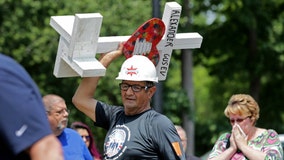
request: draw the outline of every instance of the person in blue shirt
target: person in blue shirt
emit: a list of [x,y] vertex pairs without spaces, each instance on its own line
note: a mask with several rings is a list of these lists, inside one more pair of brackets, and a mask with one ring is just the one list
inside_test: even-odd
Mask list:
[[50,160],[63,160],[62,148],[57,138],[53,135],[49,125],[40,93],[38,88],[33,80],[24,68],[12,58],[3,54],[0,54],[0,129],[0,160],[27,160],[31,159]]
[[68,128],[67,129],[69,112],[66,105],[65,100],[61,97],[57,95],[53,94],[50,94],[43,96],[43,100],[50,124],[51,129],[53,132],[57,137],[61,143],[62,144],[64,156],[65,160],[93,160],[93,159],[89,151],[80,135],[74,130],[70,128]]

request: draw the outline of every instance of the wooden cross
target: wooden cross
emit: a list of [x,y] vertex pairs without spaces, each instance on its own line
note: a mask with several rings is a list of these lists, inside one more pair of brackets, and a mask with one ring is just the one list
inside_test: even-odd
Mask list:
[[[106,68],[94,57],[98,53],[105,53],[117,49],[119,43],[122,42],[127,41],[130,36],[117,36],[99,37],[99,34],[103,17],[100,13],[88,13],[86,14],[75,14],[75,16],[70,15],[64,16],[51,16],[50,25],[60,34],[60,38],[53,75],[54,74],[57,78],[64,77],[73,77],[77,76],[86,77],[105,76]],[[178,26],[181,13],[181,6],[175,2],[166,2],[162,19],[166,26],[166,30],[163,38],[157,46],[160,54],[160,60],[156,67],[158,75],[160,81],[166,79],[167,74],[169,67],[171,55],[174,49],[187,49],[200,48],[203,38],[197,33],[177,33]]]

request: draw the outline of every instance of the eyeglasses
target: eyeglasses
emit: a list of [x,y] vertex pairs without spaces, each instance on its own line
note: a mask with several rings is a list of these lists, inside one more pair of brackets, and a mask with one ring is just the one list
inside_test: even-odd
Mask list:
[[141,86],[136,84],[132,85],[131,85],[124,83],[120,83],[119,85],[121,90],[126,91],[127,91],[130,86],[133,92],[139,92],[143,89],[147,90],[147,89],[152,87],[148,86]]
[[231,124],[233,124],[237,122],[238,123],[240,123],[244,121],[245,119],[250,118],[252,117],[250,116],[248,116],[244,118],[230,119],[229,120]]
[[54,112],[56,115],[63,115],[66,111],[69,115],[70,111],[69,109],[64,109]]
[[89,141],[90,140],[90,136],[81,136],[83,140],[84,139],[85,139]]

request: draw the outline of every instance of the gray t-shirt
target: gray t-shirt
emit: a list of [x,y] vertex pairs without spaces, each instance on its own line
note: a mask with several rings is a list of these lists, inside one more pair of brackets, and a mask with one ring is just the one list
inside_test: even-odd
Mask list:
[[181,144],[180,139],[174,126],[172,122],[165,116],[151,109],[137,115],[131,116],[125,116],[123,107],[119,106],[112,106],[98,101],[96,109],[96,120],[95,125],[102,127],[108,130],[105,140],[104,149],[104,159],[121,159],[125,160],[136,159],[167,159],[171,160],[178,159],[185,159],[185,155],[182,148]]

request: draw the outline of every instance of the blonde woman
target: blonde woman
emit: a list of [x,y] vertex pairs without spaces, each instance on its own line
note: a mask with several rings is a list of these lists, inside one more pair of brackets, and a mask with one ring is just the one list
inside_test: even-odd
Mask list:
[[224,111],[225,116],[228,118],[232,128],[231,132],[222,134],[218,139],[215,144],[209,156],[208,160],[223,160],[227,159],[238,160],[245,160],[249,159],[254,160],[283,160],[283,152],[281,144],[279,138],[278,134],[275,130],[256,127],[256,123],[259,118],[259,107],[257,103],[250,95],[244,94],[236,94],[231,97],[229,101],[227,106]]

